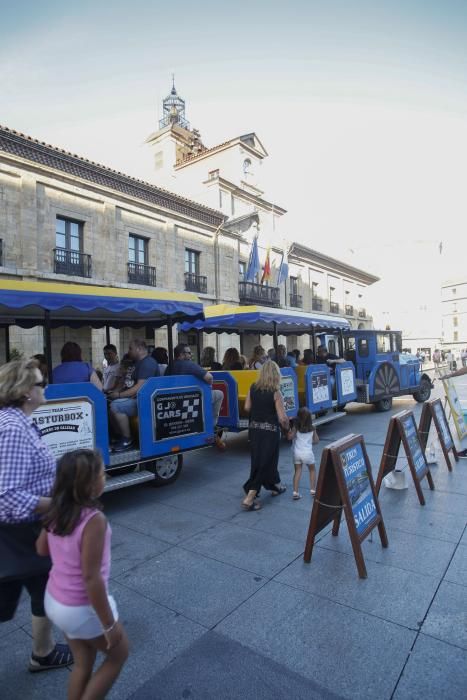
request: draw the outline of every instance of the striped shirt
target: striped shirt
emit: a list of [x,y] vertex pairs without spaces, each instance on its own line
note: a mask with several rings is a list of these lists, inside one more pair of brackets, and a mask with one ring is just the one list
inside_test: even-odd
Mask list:
[[41,496],[50,495],[56,472],[56,461],[32,420],[19,408],[8,407],[0,410],[0,523],[14,523],[33,520],[38,517],[34,512]]

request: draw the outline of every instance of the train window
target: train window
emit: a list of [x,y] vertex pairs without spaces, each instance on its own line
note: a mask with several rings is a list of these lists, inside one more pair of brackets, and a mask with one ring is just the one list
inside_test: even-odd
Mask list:
[[345,349],[348,350],[355,350],[356,346],[356,344],[355,337],[345,337]]
[[360,357],[367,357],[369,356],[369,352],[368,341],[366,338],[360,338],[358,341],[358,353]]
[[402,352],[402,338],[400,333],[393,333],[392,336],[392,351],[395,352]]
[[386,353],[391,351],[390,338],[389,334],[378,333],[376,336],[376,353]]
[[328,349],[329,353],[334,354],[336,354],[336,344],[334,339],[330,339],[328,343]]

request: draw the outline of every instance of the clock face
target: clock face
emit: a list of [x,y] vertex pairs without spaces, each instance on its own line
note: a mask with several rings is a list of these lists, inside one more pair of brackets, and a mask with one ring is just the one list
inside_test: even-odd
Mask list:
[[251,160],[248,158],[243,161],[243,172],[246,174],[250,172],[251,172]]

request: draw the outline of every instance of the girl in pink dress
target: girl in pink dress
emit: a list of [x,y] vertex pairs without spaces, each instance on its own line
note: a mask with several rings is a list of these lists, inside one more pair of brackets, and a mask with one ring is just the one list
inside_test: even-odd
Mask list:
[[[50,507],[43,521],[44,527],[36,544],[39,555],[51,554],[52,564],[45,595],[45,609],[50,620],[64,632],[76,661],[69,679],[68,700],[92,700],[105,697],[118,676],[128,656],[128,640],[119,619],[115,600],[108,592],[111,530],[97,500],[104,490],[105,480],[104,466],[100,454],[92,450],[78,450],[65,454],[59,461]],[[93,668],[98,651],[104,652],[106,659],[93,675]]]

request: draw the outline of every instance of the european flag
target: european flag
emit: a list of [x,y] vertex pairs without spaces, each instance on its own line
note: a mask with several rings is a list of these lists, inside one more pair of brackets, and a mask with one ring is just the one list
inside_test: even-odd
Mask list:
[[279,268],[277,284],[279,286],[288,279],[288,252],[284,249],[280,266]]
[[247,282],[256,282],[257,275],[258,275],[261,269],[258,251],[257,236],[255,236],[253,240],[247,269],[245,278]]

